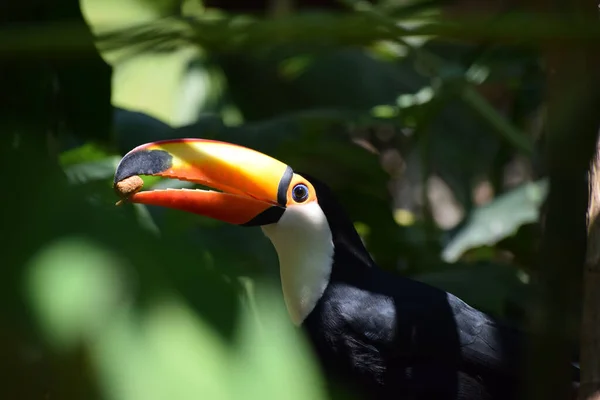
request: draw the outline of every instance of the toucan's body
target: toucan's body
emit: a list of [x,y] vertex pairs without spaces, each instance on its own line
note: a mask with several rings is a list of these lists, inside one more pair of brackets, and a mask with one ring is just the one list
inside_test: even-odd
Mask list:
[[520,384],[520,358],[521,352],[517,352],[519,337],[512,329],[499,327],[491,320],[453,296],[407,279],[400,279],[377,270],[368,279],[352,279],[345,283],[335,280],[326,291],[323,299],[303,323],[321,362],[333,382],[340,381],[352,386],[367,398],[397,398],[401,394],[411,399],[514,399]]
[[362,398],[373,399],[507,400],[521,398],[524,363],[524,336],[519,331],[496,322],[452,295],[433,287],[380,270],[374,263],[351,222],[326,186],[314,178],[294,173],[289,166],[255,151],[226,143],[195,139],[149,143],[134,149],[122,159],[115,176],[115,183],[139,174],[170,177],[199,183],[223,191],[186,190],[167,190],[140,192],[129,196],[129,201],[173,208],[196,213],[239,225],[258,225],[272,242],[279,256],[282,289],[291,321],[305,330],[326,373],[334,382]]
[[345,382],[367,398],[450,399],[513,399],[520,387],[523,366],[521,336],[517,331],[507,325],[500,325],[454,296],[436,288],[379,269],[373,262],[359,237],[325,186],[310,178],[320,200],[319,205],[323,208],[333,232],[334,252],[332,273],[328,286],[320,300],[302,324],[308,334],[322,364],[332,380]]

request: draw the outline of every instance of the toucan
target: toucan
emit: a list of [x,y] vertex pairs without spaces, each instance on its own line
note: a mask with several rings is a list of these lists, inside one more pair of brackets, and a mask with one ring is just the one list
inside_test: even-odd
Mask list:
[[175,139],[144,144],[135,148],[124,156],[117,167],[114,180],[116,185],[138,175],[150,175],[194,182],[210,189],[175,189],[140,191],[141,186],[129,191],[127,201],[170,208],[198,214],[241,226],[259,226],[272,243],[278,255],[283,296],[292,323],[304,330],[328,380],[344,386],[359,398],[374,399],[507,400],[520,398],[524,388],[525,334],[516,328],[498,321],[468,305],[457,297],[442,290],[379,268],[365,247],[351,220],[325,184],[308,175],[295,172],[290,166],[269,156],[242,146],[207,139]]

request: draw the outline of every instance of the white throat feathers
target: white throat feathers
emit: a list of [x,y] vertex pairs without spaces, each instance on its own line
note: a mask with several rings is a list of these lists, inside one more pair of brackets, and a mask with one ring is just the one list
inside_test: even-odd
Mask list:
[[280,266],[280,275],[285,302],[292,322],[299,326],[314,308],[324,292],[329,282],[332,268],[334,248],[331,232],[326,217],[317,202],[289,206],[276,224],[267,225],[262,227],[263,232],[272,242],[278,254]]

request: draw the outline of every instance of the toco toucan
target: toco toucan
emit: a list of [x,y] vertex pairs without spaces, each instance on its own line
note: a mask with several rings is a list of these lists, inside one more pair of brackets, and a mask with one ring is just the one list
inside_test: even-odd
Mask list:
[[290,166],[259,152],[233,144],[203,139],[178,139],[144,144],[132,150],[120,161],[115,174],[115,184],[138,175],[152,175],[194,182],[216,190],[175,190],[131,191],[128,201],[171,208],[199,214],[237,225],[259,226],[272,243],[278,255],[283,296],[292,322],[304,329],[327,376],[367,399],[459,399],[470,400],[491,399],[506,400],[519,398],[523,387],[524,333],[498,322],[445,291],[379,269],[364,246],[351,221],[326,185],[309,176],[294,172]]

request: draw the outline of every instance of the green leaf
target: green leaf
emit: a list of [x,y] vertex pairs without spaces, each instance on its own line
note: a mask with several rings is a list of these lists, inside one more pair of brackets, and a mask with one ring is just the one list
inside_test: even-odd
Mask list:
[[76,164],[68,166],[64,170],[70,182],[75,184],[80,183],[84,183],[92,181],[108,179],[112,179],[113,176],[121,157],[117,156],[112,156],[100,160]]
[[516,232],[521,225],[537,221],[539,217],[539,209],[547,193],[547,180],[542,180],[535,182],[527,183],[497,198],[492,202],[474,210],[467,223],[445,247],[442,253],[443,261],[454,262],[466,251],[473,248],[486,245],[493,245]]
[[230,353],[219,336],[178,299],[170,296],[154,303],[142,313],[124,309],[113,318],[107,321],[105,333],[91,348],[92,358],[99,371],[99,380],[106,397],[111,400],[131,400],[140,399],[157,400],[169,398],[185,400],[204,398],[219,400],[232,399],[229,395],[230,390],[229,367]]
[[179,11],[179,0],[80,0],[81,7],[88,23],[93,27],[96,32],[100,32],[108,30],[120,29],[146,22],[156,21],[159,18],[174,14]]
[[58,348],[67,348],[76,344],[79,340],[94,337],[101,333],[107,320],[118,307],[120,302],[124,300],[124,282],[119,270],[123,263],[112,252],[101,247],[92,241],[71,237],[47,245],[30,262],[26,282],[27,292],[33,309],[47,338]]
[[[219,68],[204,53],[200,47],[192,45],[178,45],[164,52],[156,52],[132,51],[138,40],[120,42],[121,46],[116,50],[99,49],[103,57],[113,68],[112,104],[119,107],[142,112],[153,116],[170,125],[177,126],[188,124],[196,120],[200,111],[213,112],[219,109],[224,88],[224,79]],[[181,14],[181,0],[82,0],[82,6],[89,24],[95,32],[100,33],[129,28],[143,24],[154,24],[166,17]]]
[[291,325],[287,316],[281,306],[281,299],[270,296],[269,304],[259,306],[261,321],[257,321],[254,314],[246,310],[242,315],[236,345],[229,349],[220,337],[177,298],[169,296],[153,303],[146,311],[139,313],[124,309],[107,321],[104,333],[91,348],[93,360],[99,370],[102,389],[110,400],[158,399],[175,398],[180,400],[203,398],[219,400],[250,399],[278,400],[283,398],[293,400],[309,399],[316,400],[324,399],[322,382],[315,367],[310,352],[298,330]]
[[239,333],[238,358],[234,374],[238,379],[234,393],[234,399],[255,399],[324,400],[324,386],[317,369],[310,349],[300,333],[290,322],[281,300],[271,288],[259,285],[260,296],[256,296],[256,306],[259,317],[258,321],[249,313],[243,314]]
[[76,148],[64,151],[60,154],[59,159],[60,163],[63,167],[67,167],[76,164],[94,161],[99,161],[108,157],[109,156],[108,152],[94,143],[90,142]]

